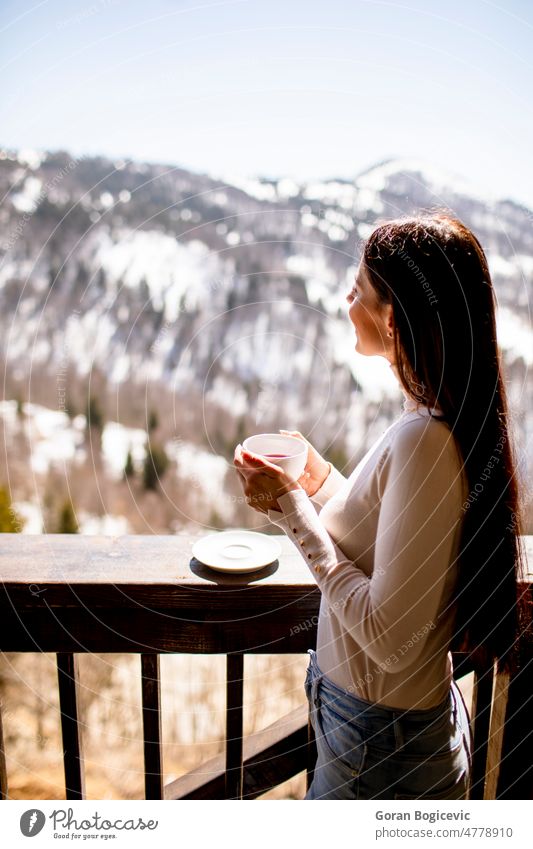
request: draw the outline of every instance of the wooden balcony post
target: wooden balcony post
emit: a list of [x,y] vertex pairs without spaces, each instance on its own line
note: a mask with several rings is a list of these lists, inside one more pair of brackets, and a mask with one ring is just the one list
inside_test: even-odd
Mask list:
[[492,664],[488,664],[485,668],[474,668],[474,682],[472,704],[473,738],[473,757],[469,799],[484,799],[484,794],[489,737],[490,719],[493,690],[494,672]]
[[2,713],[2,704],[0,699],[0,800],[6,800],[8,796],[7,770],[6,765],[5,747],[3,734]]
[[503,747],[503,743],[507,711],[510,676],[506,673],[498,674],[495,668],[495,676],[491,714],[488,755],[486,766],[485,799],[497,799],[498,785]]
[[226,744],[226,758],[225,795],[226,799],[242,799],[243,791],[243,681],[244,657],[242,653],[236,653],[227,655]]
[[85,799],[85,787],[82,736],[80,732],[78,710],[78,659],[74,653],[57,653],[57,659],[58,681],[62,736],[66,800]]
[[159,654],[141,654],[142,688],[142,705],[143,727],[145,783],[145,799],[163,799],[162,745],[161,724],[160,662]]

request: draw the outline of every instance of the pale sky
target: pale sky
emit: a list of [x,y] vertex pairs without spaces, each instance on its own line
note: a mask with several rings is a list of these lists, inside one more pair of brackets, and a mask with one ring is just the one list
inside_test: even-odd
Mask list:
[[533,136],[531,93],[533,89],[533,3],[522,0],[507,2],[440,0],[319,0],[93,0],[0,0],[0,146],[56,149],[173,164],[219,176],[289,176],[297,179],[350,178],[378,161],[397,156],[412,157],[462,176],[496,196],[515,198],[533,208],[533,182],[530,165]]

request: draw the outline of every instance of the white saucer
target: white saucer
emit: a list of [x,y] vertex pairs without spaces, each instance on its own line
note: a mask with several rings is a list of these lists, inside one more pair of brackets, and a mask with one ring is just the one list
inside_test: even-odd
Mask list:
[[196,541],[192,548],[193,556],[200,562],[215,570],[228,573],[240,573],[256,571],[270,564],[278,558],[281,553],[281,547],[278,541],[271,536],[252,531],[227,531],[208,535]]

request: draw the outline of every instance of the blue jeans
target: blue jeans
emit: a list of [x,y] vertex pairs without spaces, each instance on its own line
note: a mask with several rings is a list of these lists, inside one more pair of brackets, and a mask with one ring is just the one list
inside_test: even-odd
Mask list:
[[454,682],[445,700],[438,706],[423,710],[407,710],[390,708],[361,699],[334,684],[319,668],[314,650],[309,650],[310,658],[305,681],[305,687],[318,752],[313,781],[304,799],[466,799],[470,784],[472,744],[468,712],[458,687]]

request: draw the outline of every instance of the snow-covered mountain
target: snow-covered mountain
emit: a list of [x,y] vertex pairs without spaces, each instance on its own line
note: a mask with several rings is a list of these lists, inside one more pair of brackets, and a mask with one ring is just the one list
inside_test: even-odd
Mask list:
[[[97,366],[112,385],[158,383],[178,398],[200,397],[202,410],[222,410],[248,431],[287,426],[306,430],[321,445],[340,444],[348,457],[357,454],[399,407],[398,389],[385,360],[355,354],[353,331],[346,317],[345,300],[357,263],[358,242],[368,235],[376,219],[436,206],[450,208],[475,231],[487,251],[499,302],[499,333],[514,402],[525,441],[533,430],[530,366],[533,358],[532,329],[529,307],[533,290],[533,213],[516,203],[477,194],[465,180],[436,172],[431,166],[407,160],[392,160],[375,166],[352,181],[334,180],[302,184],[287,178],[272,180],[210,177],[169,166],[91,158],[76,159],[65,153],[4,152],[0,153],[1,226],[0,265],[1,328],[7,371],[19,382],[37,369],[41,380],[57,381],[57,374],[67,368],[84,378]],[[205,430],[208,415],[197,426]]]

